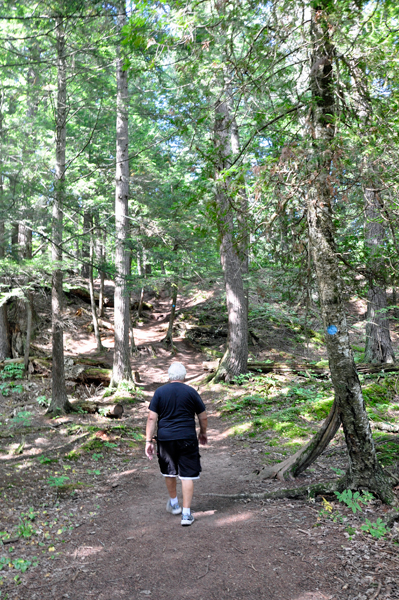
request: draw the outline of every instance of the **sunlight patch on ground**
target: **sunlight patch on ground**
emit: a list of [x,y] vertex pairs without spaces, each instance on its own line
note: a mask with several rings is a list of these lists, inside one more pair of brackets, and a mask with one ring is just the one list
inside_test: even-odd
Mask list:
[[296,597],[292,599],[295,600],[329,600],[333,598],[333,596],[329,594],[326,595],[321,592],[317,591],[315,592],[307,592],[303,593]]
[[136,468],[134,469],[133,469],[117,473],[111,475],[109,479],[114,482],[118,481],[121,477],[131,475],[134,473],[136,473],[138,469]]
[[96,554],[104,550],[104,549],[101,545],[99,546],[82,546],[76,549],[74,553],[74,557],[78,557],[83,558]]
[[252,513],[248,512],[246,513],[241,513],[218,519],[215,521],[215,525],[218,526],[222,526],[231,525],[231,524],[249,520],[253,518],[253,517]]
[[234,426],[225,431],[223,435],[225,437],[234,435],[238,435],[246,432],[251,429],[251,428],[253,424],[250,420],[246,422],[242,423]]
[[200,519],[204,517],[213,516],[217,511],[215,508],[214,510],[202,511],[199,512],[195,511],[195,517],[196,519]]

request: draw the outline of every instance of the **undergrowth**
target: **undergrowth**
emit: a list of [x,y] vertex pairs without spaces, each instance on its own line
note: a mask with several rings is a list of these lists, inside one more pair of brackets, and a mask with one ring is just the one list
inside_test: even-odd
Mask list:
[[[270,461],[270,450],[279,447],[283,454],[294,452],[312,436],[327,416],[333,404],[334,396],[331,382],[308,377],[293,376],[290,380],[282,375],[272,374],[263,375],[259,374],[242,381],[239,396],[234,389],[223,402],[220,413],[232,421],[232,434],[243,438],[264,440],[265,458]],[[372,422],[394,423],[399,415],[399,405],[396,401],[397,393],[398,375],[383,374],[362,376],[362,387],[368,414]],[[385,441],[382,435],[375,431],[374,437],[380,440],[377,449],[382,464],[389,465],[396,463],[399,459],[399,444],[389,439]]]

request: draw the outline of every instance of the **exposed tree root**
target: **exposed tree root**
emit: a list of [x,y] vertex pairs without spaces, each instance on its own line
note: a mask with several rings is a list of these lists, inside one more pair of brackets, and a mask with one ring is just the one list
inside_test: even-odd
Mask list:
[[390,513],[386,513],[384,520],[388,528],[393,526],[395,522],[399,521],[399,513],[398,509],[393,511],[388,512]]
[[293,455],[282,462],[275,465],[263,467],[258,475],[263,479],[270,478],[276,478],[282,481],[295,478],[304,471],[319,457],[329,444],[334,437],[340,426],[340,419],[336,400],[335,399],[329,414],[317,434],[310,440],[308,444]]
[[[254,493],[244,492],[237,494],[204,493],[202,495],[236,500],[241,499],[282,499],[286,498],[290,499],[313,498],[319,495],[329,495],[336,491],[341,492],[345,489],[353,489],[351,490],[364,489],[370,491],[384,502],[391,505],[394,495],[391,489],[387,490],[383,485],[382,489],[367,485],[360,487],[351,484],[347,475],[337,480],[302,486],[294,488],[282,489],[271,492],[266,492]],[[399,520],[399,513],[395,511],[389,514],[398,515],[392,520]]]
[[303,486],[295,488],[277,490],[273,492],[269,492],[253,493],[245,492],[237,494],[227,494],[207,493],[201,494],[208,496],[232,499],[280,499],[287,498],[292,499],[309,498],[313,498],[318,495],[326,494],[330,494],[336,491],[344,490],[344,480],[340,479],[316,484]]

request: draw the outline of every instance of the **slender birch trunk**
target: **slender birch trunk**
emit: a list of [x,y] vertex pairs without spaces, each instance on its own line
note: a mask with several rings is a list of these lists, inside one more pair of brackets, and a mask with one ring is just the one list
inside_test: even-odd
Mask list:
[[[129,341],[129,295],[127,283],[129,272],[129,250],[127,243],[129,234],[128,213],[129,182],[128,137],[128,87],[127,72],[123,70],[123,59],[120,46],[116,66],[117,91],[116,152],[116,180],[115,203],[115,266],[116,270],[115,281],[114,316],[115,343],[113,369],[111,383],[111,387],[115,387],[124,380],[132,381],[132,374],[130,362]],[[126,22],[125,6],[122,2],[118,7],[118,28],[120,33]]]
[[57,58],[57,69],[58,73],[57,90],[56,137],[56,159],[54,197],[52,215],[52,258],[54,266],[52,276],[52,399],[48,412],[53,413],[69,412],[72,408],[68,400],[65,385],[64,362],[63,327],[62,319],[63,299],[62,247],[63,225],[63,204],[65,192],[66,127],[67,111],[66,103],[67,97],[67,70],[65,46],[66,42],[64,24],[61,17],[56,17]]

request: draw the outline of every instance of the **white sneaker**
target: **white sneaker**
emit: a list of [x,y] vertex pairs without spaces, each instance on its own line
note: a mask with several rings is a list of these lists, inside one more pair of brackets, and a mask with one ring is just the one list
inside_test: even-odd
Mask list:
[[166,507],[166,511],[174,515],[176,515],[181,514],[182,510],[182,509],[179,505],[179,504],[172,505],[170,499],[168,499]]
[[182,517],[181,521],[181,525],[186,526],[190,526],[194,521],[195,520],[193,515],[190,513],[188,514],[183,514]]

